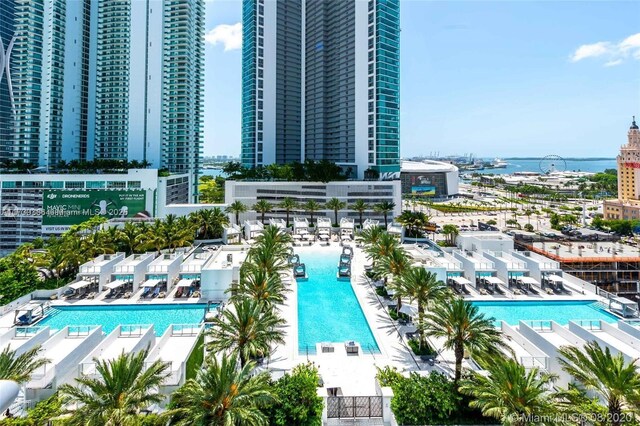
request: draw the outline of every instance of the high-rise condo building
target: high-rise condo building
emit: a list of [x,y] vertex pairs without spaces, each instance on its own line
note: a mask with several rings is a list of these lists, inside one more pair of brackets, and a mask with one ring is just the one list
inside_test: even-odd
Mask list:
[[116,159],[146,161],[156,168],[165,168],[172,172],[192,174],[195,194],[202,147],[203,94],[204,84],[204,0],[1,0],[0,5],[0,68],[4,70],[0,77],[0,160],[22,160],[50,170],[61,160]]
[[2,0],[0,7],[0,160],[18,160],[48,168],[63,159],[80,158],[87,145],[86,133],[87,129],[89,53],[90,0],[66,1],[60,0]]
[[242,164],[247,167],[307,160],[328,160],[349,169],[354,177],[362,177],[366,169],[373,169],[381,173],[399,172],[399,0],[243,0],[243,23]]

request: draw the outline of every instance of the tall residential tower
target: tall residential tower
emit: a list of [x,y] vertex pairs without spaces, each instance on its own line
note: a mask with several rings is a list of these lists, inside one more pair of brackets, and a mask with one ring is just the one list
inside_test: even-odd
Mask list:
[[242,164],[248,167],[305,160],[329,160],[351,170],[352,176],[362,177],[367,168],[383,173],[399,172],[399,0],[243,0],[243,83],[242,106]]
[[22,160],[51,170],[61,160],[113,159],[147,161],[154,167],[167,169],[172,172],[193,174],[196,186],[202,148],[203,95],[204,83],[204,0],[1,0],[0,5],[0,67],[3,71],[0,75],[0,160]]

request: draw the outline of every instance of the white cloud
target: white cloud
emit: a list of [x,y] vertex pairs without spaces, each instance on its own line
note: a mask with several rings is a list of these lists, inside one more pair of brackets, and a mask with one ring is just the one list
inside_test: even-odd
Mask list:
[[594,58],[602,58],[606,60],[603,66],[610,67],[622,64],[625,60],[630,59],[640,60],[640,33],[629,36],[620,42],[615,42],[603,41],[591,44],[580,45],[570,57],[571,62],[577,62],[585,59]]
[[582,45],[575,51],[571,58],[572,61],[575,62],[588,58],[601,56],[609,53],[611,48],[610,43],[606,42],[598,42],[598,43]]
[[242,23],[239,22],[232,25],[226,24],[222,24],[215,27],[205,34],[205,41],[215,46],[221,43],[224,47],[224,51],[230,51],[240,49],[242,46]]

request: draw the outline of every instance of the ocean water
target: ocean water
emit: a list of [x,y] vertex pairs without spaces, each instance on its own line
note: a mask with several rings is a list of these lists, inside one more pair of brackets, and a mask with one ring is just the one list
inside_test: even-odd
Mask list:
[[[582,160],[565,160],[566,166],[564,168],[564,163],[560,162],[559,165],[567,171],[580,171],[597,173],[602,172],[606,169],[617,169],[616,159],[596,160],[591,160],[586,159]],[[542,159],[528,160],[507,160],[508,167],[500,169],[487,169],[479,171],[479,173],[510,174],[517,172],[541,172],[541,165]],[[484,161],[493,161],[493,159],[484,159]]]
[[300,353],[315,353],[315,344],[324,342],[343,343],[347,341],[355,341],[359,343],[364,353],[379,352],[379,348],[349,281],[345,280],[338,280],[336,276],[341,251],[333,248],[323,248],[308,250],[296,250],[301,262],[305,263],[308,279],[297,280],[298,290],[298,344]]

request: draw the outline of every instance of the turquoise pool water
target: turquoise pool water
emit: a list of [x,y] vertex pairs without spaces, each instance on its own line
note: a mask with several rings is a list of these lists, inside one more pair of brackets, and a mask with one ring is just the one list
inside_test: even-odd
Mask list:
[[379,348],[349,281],[345,280],[338,280],[336,276],[341,251],[329,248],[324,248],[319,251],[299,251],[300,261],[306,264],[307,279],[298,280],[298,341],[300,353],[315,353],[315,344],[322,342],[343,342],[352,340],[359,342],[364,353],[379,353]]
[[552,320],[562,325],[567,325],[570,320],[601,320],[612,323],[618,321],[617,317],[597,307],[594,301],[477,301],[472,303],[479,308],[480,312],[484,313],[486,317],[495,317],[497,326],[502,319],[510,325],[517,325],[520,320],[526,321],[537,320]]
[[102,325],[103,332],[110,333],[119,325],[153,324],[156,336],[161,336],[170,324],[190,324],[199,323],[203,320],[207,304],[164,304],[162,305],[122,305],[100,306],[60,306],[52,307],[51,313],[36,325],[40,326],[48,326],[52,329],[61,329],[68,325]]

